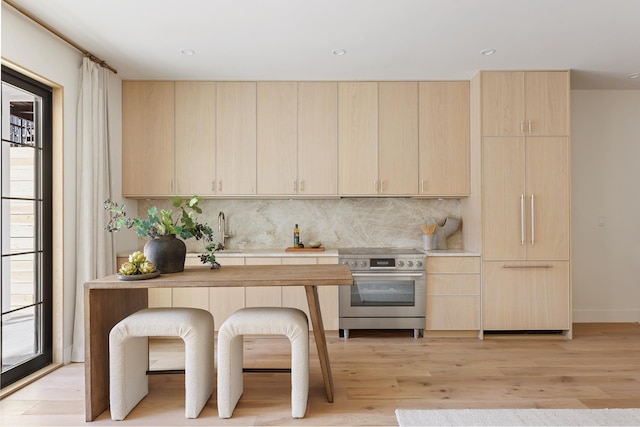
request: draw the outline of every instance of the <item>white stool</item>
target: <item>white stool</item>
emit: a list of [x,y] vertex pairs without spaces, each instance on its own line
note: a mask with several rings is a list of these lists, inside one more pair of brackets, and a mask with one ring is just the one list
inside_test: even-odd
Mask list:
[[212,394],[215,380],[214,363],[214,319],[210,312],[194,308],[150,308],[141,310],[127,317],[114,326],[109,335],[110,375],[110,410],[112,420],[123,420],[129,413],[148,393],[148,379],[146,373],[148,366],[148,336],[174,336],[182,338],[185,344],[185,418],[196,418]]
[[242,308],[232,314],[222,325],[218,333],[218,378],[217,399],[219,418],[230,418],[243,391],[243,335],[247,334],[266,335],[284,335],[289,338],[291,345],[291,390],[292,418],[303,418],[305,414],[308,396],[309,368],[309,334],[308,320],[305,313],[295,308],[269,307]]

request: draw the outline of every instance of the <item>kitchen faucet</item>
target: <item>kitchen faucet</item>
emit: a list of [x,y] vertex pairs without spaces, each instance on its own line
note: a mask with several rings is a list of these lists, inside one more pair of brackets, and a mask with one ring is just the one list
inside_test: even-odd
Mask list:
[[230,237],[226,232],[226,225],[225,216],[223,211],[220,211],[218,217],[218,232],[220,233],[222,248],[222,250],[224,250],[226,245],[225,239],[229,237]]

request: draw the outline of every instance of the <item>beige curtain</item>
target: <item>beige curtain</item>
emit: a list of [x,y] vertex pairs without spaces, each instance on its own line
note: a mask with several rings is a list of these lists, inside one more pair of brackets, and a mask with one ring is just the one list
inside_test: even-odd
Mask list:
[[85,57],[80,71],[79,94],[77,109],[77,121],[76,146],[77,150],[76,189],[76,273],[75,277],[76,287],[75,316],[71,361],[84,362],[84,297],[83,286],[85,282],[114,272],[115,264],[113,236],[104,229],[108,221],[108,214],[102,206],[103,201],[111,197],[110,182],[108,114],[108,70]]

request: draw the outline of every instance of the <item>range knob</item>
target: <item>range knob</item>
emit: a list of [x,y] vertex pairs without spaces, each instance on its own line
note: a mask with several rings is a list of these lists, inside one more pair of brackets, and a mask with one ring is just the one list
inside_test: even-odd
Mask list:
[[402,261],[398,261],[397,265],[399,266],[397,267],[402,267],[404,266],[404,262]]
[[422,261],[417,261],[416,264],[417,267],[422,267],[423,265]]
[[355,268],[356,266],[357,268],[357,263],[356,261],[352,261],[351,264],[351,266]]
[[413,265],[413,261],[407,261],[407,265],[408,267],[412,267]]
[[365,267],[367,266],[367,262],[365,261],[361,261],[360,263],[360,267]]

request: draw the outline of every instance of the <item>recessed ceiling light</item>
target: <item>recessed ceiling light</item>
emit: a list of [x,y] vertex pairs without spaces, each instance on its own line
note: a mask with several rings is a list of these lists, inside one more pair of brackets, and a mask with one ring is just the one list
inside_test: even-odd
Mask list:
[[338,56],[342,56],[346,54],[348,52],[344,49],[335,49],[331,52],[335,55]]
[[195,54],[195,51],[191,49],[181,49],[180,51],[182,54],[190,56]]
[[640,78],[640,73],[631,73],[627,75],[627,78],[634,79]]
[[481,51],[481,54],[485,56],[490,56],[496,53],[496,50],[494,49],[485,49]]

